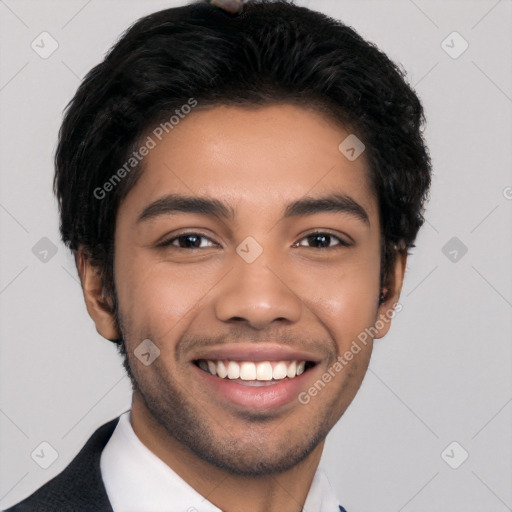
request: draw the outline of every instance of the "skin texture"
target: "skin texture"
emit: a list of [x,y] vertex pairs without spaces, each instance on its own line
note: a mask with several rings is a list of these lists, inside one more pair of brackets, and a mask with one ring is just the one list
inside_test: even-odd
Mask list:
[[[364,330],[372,326],[398,300],[405,270],[406,253],[399,254],[385,303],[379,306],[380,234],[377,199],[371,191],[364,154],[351,163],[337,148],[349,133],[314,111],[286,104],[254,108],[222,106],[192,112],[145,157],[143,174],[119,207],[116,225],[114,274],[120,315],[118,323],[105,300],[98,272],[78,253],[78,264],[88,310],[100,334],[109,340],[119,337],[118,324],[126,344],[130,367],[138,387],[133,394],[132,425],[142,442],[207,499],[226,512],[297,511],[303,505],[323,450],[324,438],[351,403],[366,373],[372,350],[372,340],[305,406],[295,399],[277,408],[247,408],[231,403],[206,384],[192,360],[203,350],[227,344],[257,345],[269,341],[313,354],[319,363],[303,375],[303,391],[311,387]],[[139,222],[140,215],[149,204],[171,193],[220,199],[234,209],[233,220],[195,213],[162,214]],[[369,225],[348,212],[324,212],[283,219],[286,204],[305,197],[321,197],[335,192],[349,196],[367,211]],[[160,356],[147,367],[132,354],[144,338],[158,345]],[[256,260],[248,264],[235,250],[250,235],[264,250]],[[306,238],[314,231],[325,232],[351,244],[348,248],[331,236],[323,249],[321,241]],[[189,245],[174,238],[185,233],[200,233],[199,249]],[[391,326],[386,321],[375,337],[382,338]],[[172,241],[172,245],[158,247],[161,241]]]

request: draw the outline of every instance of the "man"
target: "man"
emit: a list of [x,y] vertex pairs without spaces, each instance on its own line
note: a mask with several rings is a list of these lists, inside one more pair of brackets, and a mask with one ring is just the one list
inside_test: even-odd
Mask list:
[[55,189],[60,205],[62,238],[75,255],[87,307],[100,335],[117,344],[133,387],[132,409],[98,429],[63,473],[57,476],[10,511],[155,511],[332,512],[343,509],[318,466],[327,435],[353,400],[367,371],[374,340],[387,334],[401,291],[408,253],[422,224],[432,165],[420,131],[424,120],[422,106],[396,66],[385,55],[346,26],[319,13],[283,1],[232,3],[224,11],[219,0],[213,5],[202,2],[154,13],[132,26],[98,66],[87,75],[67,109],[57,147]]

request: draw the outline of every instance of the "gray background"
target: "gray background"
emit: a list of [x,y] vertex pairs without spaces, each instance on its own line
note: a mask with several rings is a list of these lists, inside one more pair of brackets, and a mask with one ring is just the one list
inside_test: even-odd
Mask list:
[[[511,212],[512,206],[512,84],[512,1],[445,1],[409,0],[387,1],[310,0],[296,2],[324,12],[347,23],[404,66],[425,107],[428,123],[426,134],[434,165],[434,178],[427,218],[409,262],[402,298],[403,310],[395,319],[390,333],[376,344],[369,371],[353,404],[328,437],[323,463],[340,501],[350,512],[448,511],[497,512],[512,510],[511,368],[512,248]],[[1,252],[0,291],[1,320],[0,471],[0,509],[12,505],[63,469],[98,426],[130,407],[130,386],[114,347],[97,335],[83,303],[73,260],[59,241],[57,212],[51,191],[53,156],[61,114],[86,72],[100,60],[122,31],[143,14],[185,2],[137,0],[47,1],[0,0],[0,105],[2,120],[0,127],[1,188],[0,199]],[[60,46],[48,59],[42,59],[30,46],[42,31],[48,31]],[[30,455],[44,440],[54,447],[59,457],[48,469],[40,468]],[[456,60],[447,54],[440,43],[455,30],[470,44]],[[464,449],[470,456],[457,470],[449,466],[459,464]],[[448,41],[454,52],[461,48],[459,40]],[[54,256],[50,250],[46,236],[58,250]],[[456,448],[441,453],[455,440]],[[468,248],[462,256],[461,242]]]

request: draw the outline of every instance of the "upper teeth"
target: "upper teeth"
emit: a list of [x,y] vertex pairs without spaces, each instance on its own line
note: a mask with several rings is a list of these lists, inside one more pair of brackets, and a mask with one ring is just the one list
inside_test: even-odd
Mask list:
[[305,368],[306,361],[252,361],[200,360],[199,365],[202,369],[221,378],[248,380],[270,381],[271,380],[281,380],[287,377],[292,378],[303,373]]

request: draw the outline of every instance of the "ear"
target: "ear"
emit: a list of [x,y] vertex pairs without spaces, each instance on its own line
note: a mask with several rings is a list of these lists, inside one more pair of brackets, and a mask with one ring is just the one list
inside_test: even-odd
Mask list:
[[402,309],[401,303],[395,306],[399,301],[400,295],[402,289],[408,255],[406,249],[397,251],[394,269],[388,277],[387,282],[382,291],[384,295],[384,299],[380,304],[377,311],[377,319],[375,325],[376,333],[375,338],[381,338],[385,336],[389,330],[391,325],[391,321],[395,314]]
[[94,322],[98,333],[105,338],[112,341],[121,338],[115,317],[114,311],[110,300],[106,297],[101,274],[98,268],[92,265],[90,259],[86,257],[82,250],[78,250],[75,256],[78,271],[80,278],[87,310]]

